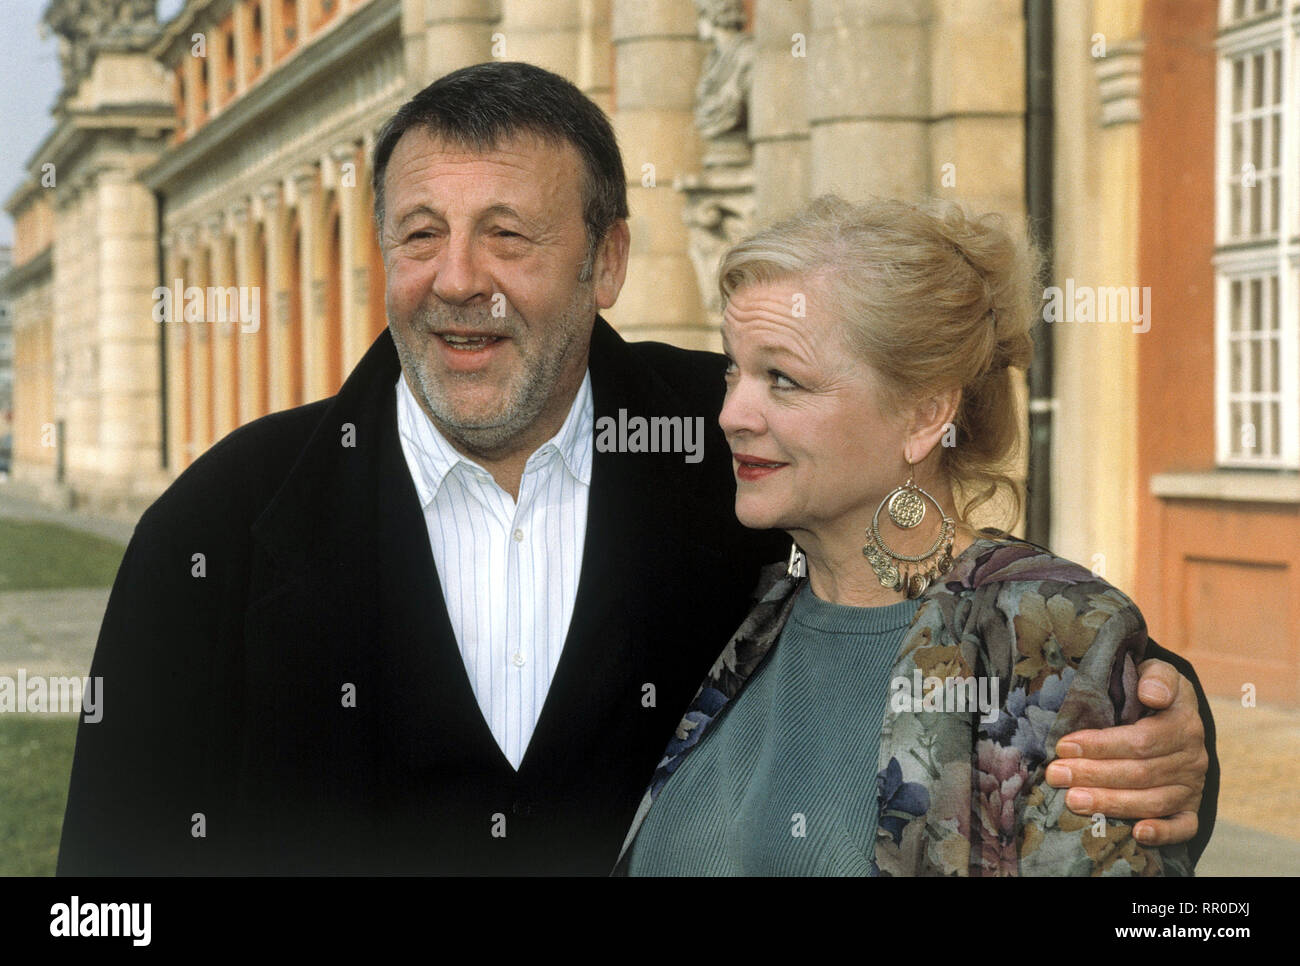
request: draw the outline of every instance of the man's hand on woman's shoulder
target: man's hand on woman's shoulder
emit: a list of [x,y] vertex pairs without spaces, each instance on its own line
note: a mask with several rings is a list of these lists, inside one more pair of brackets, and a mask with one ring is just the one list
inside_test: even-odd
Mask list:
[[1139,700],[1158,712],[1129,725],[1073,732],[1061,738],[1055,747],[1059,758],[1048,766],[1045,777],[1052,787],[1070,787],[1065,803],[1077,814],[1102,813],[1111,817],[1144,819],[1133,827],[1138,841],[1149,847],[1191,841],[1198,832],[1198,816],[1210,761],[1194,685],[1172,665],[1161,660],[1146,660],[1140,667]]

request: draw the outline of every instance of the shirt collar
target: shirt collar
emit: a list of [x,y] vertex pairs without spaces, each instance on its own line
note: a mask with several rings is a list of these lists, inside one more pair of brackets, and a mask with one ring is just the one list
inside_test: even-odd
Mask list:
[[[420,505],[425,508],[433,500],[447,475],[460,464],[480,478],[490,476],[482,466],[458,452],[421,409],[403,375],[400,371],[396,383],[398,431],[403,441]],[[575,480],[589,487],[591,481],[594,422],[594,410],[590,374],[588,369],[563,424],[555,435],[530,455],[524,470],[525,474],[536,471],[545,465],[552,453],[559,453],[562,464]]]

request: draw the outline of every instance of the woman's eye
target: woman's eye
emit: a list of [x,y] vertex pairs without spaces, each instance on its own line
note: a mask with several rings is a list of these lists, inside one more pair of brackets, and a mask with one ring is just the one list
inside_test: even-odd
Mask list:
[[799,388],[799,385],[783,373],[776,370],[771,370],[769,374],[772,380],[773,388],[786,389]]

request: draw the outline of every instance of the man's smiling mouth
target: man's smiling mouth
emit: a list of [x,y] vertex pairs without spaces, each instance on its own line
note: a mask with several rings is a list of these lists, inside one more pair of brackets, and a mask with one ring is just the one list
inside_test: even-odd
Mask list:
[[452,333],[435,333],[443,342],[454,349],[461,351],[477,351],[504,340],[504,336],[486,335],[464,335]]

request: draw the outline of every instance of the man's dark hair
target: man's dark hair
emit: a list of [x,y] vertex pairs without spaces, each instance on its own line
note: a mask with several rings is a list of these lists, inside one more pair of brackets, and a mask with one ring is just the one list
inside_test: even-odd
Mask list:
[[611,125],[602,110],[566,78],[525,62],[491,62],[461,68],[440,78],[408,100],[382,128],[376,140],[372,168],[375,214],[378,230],[382,232],[385,202],[383,186],[387,163],[399,139],[409,129],[419,126],[438,139],[479,152],[495,150],[501,143],[522,134],[531,134],[551,143],[571,143],[583,161],[584,173],[581,189],[589,255],[580,280],[589,280],[597,247],[616,220],[628,217],[626,179],[621,155]]

